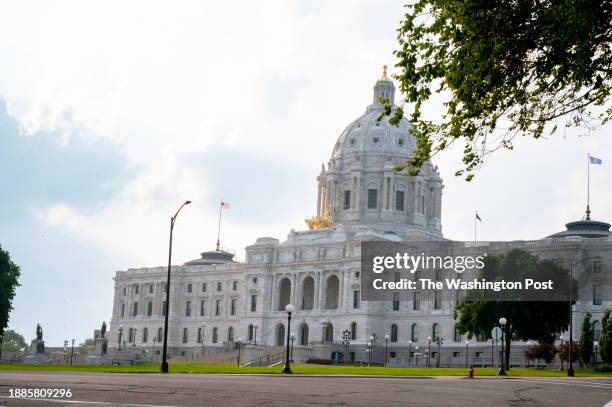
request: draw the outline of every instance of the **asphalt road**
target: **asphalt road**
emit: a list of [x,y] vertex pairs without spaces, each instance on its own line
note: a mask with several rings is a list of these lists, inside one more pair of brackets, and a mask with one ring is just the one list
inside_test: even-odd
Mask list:
[[[470,379],[462,378],[392,378],[370,377],[324,377],[243,375],[131,374],[29,372],[0,372],[0,406],[198,406],[365,406],[369,407],[414,405],[427,406],[602,406],[612,399],[612,383],[611,379],[483,378]],[[9,388],[63,388],[72,390],[72,397],[68,399],[19,399],[9,398]]]

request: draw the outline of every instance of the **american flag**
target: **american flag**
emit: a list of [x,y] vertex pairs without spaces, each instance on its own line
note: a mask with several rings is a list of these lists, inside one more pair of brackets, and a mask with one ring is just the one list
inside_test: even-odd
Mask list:
[[229,209],[230,207],[230,203],[221,201],[221,208],[225,209]]

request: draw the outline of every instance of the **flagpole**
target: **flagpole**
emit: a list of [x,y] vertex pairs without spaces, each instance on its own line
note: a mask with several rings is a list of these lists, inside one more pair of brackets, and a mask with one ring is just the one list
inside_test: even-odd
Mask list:
[[590,153],[588,153],[587,156],[587,205],[586,216],[586,220],[590,220],[590,212],[591,214],[590,207]]
[[223,205],[223,200],[221,200],[219,210],[218,230],[218,235],[216,245],[216,251],[219,251],[220,243],[220,232],[221,220]]

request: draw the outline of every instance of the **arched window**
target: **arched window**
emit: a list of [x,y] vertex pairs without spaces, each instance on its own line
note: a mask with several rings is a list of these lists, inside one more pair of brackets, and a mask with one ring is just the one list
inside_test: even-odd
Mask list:
[[228,330],[228,341],[232,342],[234,339],[234,331],[233,327],[229,327]]
[[333,342],[334,340],[334,328],[333,324],[329,323],[328,323],[324,325],[324,341],[327,342]]
[[595,341],[599,341],[601,336],[601,325],[600,321],[595,320],[592,324],[593,332],[593,337]]
[[391,326],[391,330],[390,337],[391,342],[397,342],[398,340],[398,327],[396,324],[392,324]]
[[285,343],[285,328],[283,324],[278,324],[276,330],[276,345],[279,346],[283,346]]
[[202,329],[201,325],[198,329],[197,338],[197,343],[203,343]]
[[351,340],[356,340],[357,338],[357,324],[356,322],[352,322],[351,325]]
[[248,326],[247,333],[248,341],[253,341],[254,337],[254,328],[252,324],[249,324]]
[[183,343],[187,343],[188,341],[188,328],[185,327],[183,330],[183,339],[182,337]]
[[218,343],[218,328],[216,327],[214,327],[212,333],[212,343]]
[[419,340],[418,325],[415,323],[413,323],[411,327],[411,341],[414,342],[418,342]]
[[438,341],[436,340],[440,339],[440,327],[438,323],[434,323],[432,327],[432,340],[434,341]]
[[307,324],[302,324],[300,330],[300,345],[308,345],[309,341],[309,328]]
[[290,303],[291,293],[291,281],[287,278],[283,278],[280,283],[278,288],[279,292],[278,309],[280,311],[284,311],[286,306]]
[[301,308],[304,310],[312,310],[314,306],[314,287],[315,283],[313,278],[309,276],[304,279],[302,285],[302,297]]
[[327,279],[326,284],[326,296],[325,309],[337,309],[339,300],[339,280],[336,275],[332,275]]
[[461,334],[459,333],[458,326],[459,325],[455,324],[454,329],[454,335],[453,340],[456,342],[461,342]]
[[148,329],[146,326],[143,330],[142,341],[143,343],[147,343],[148,341]]
[[157,342],[160,343],[163,341],[163,328],[161,327],[158,328],[157,338]]

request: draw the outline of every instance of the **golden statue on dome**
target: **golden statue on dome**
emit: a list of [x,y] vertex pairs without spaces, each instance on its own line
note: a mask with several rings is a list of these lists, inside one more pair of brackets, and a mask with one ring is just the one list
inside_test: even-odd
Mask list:
[[308,226],[309,230],[313,230],[323,228],[327,228],[333,226],[334,224],[331,218],[331,211],[328,207],[323,216],[312,216],[311,218],[305,219],[305,222]]

